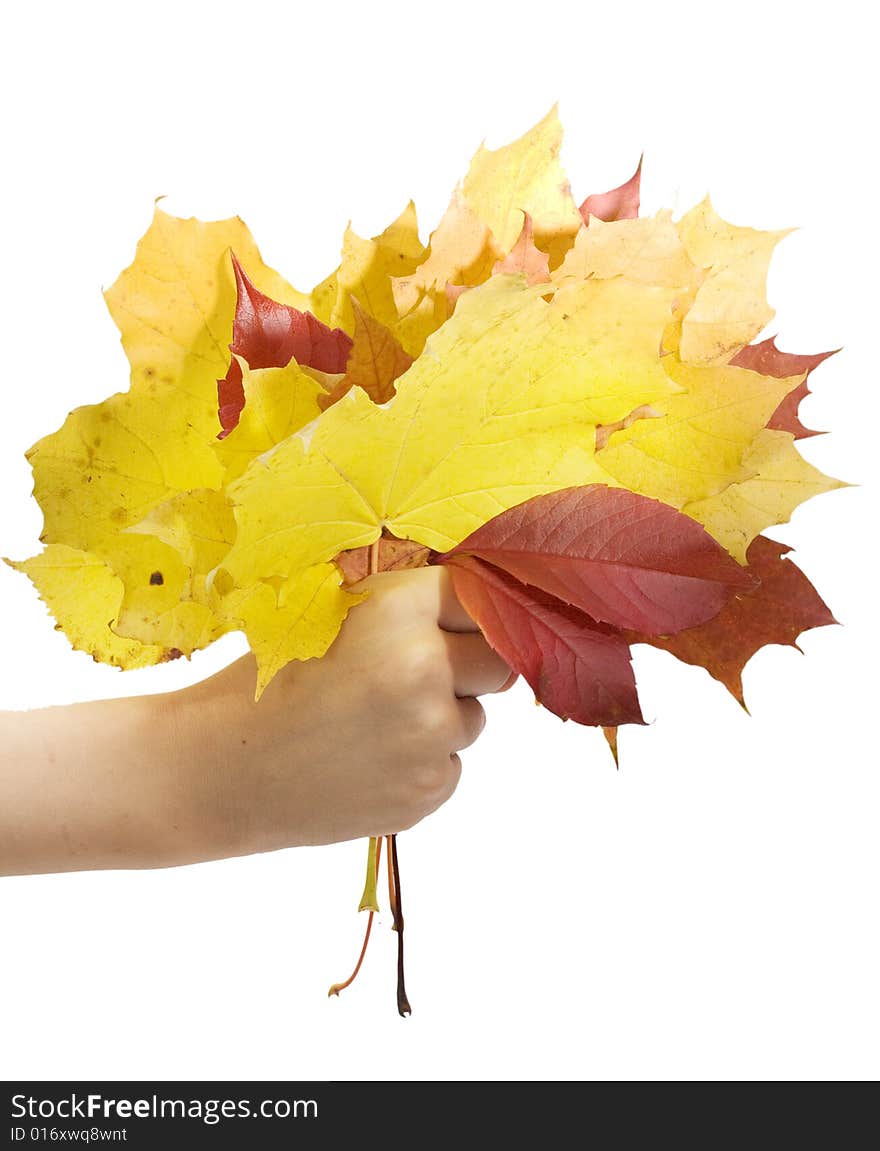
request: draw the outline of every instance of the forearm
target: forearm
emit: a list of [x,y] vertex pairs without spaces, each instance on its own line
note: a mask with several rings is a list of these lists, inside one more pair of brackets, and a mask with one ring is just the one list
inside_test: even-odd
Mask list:
[[224,839],[222,815],[213,803],[211,781],[203,765],[194,761],[193,718],[195,699],[185,692],[166,695],[102,701],[21,713],[0,713],[0,875],[92,869],[157,867],[189,863],[229,853]]

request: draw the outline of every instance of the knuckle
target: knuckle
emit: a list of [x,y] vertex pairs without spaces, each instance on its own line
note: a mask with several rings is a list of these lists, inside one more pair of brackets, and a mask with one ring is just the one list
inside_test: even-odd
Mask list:
[[435,647],[424,637],[410,642],[404,650],[402,657],[402,666],[401,670],[410,687],[422,687],[434,681],[437,677],[438,654]]
[[451,796],[457,786],[461,772],[461,762],[457,755],[446,755],[435,759],[420,770],[414,781],[414,800],[421,817],[437,808]]
[[454,723],[451,701],[437,697],[423,703],[419,710],[419,722],[421,733],[431,742],[444,744],[450,739]]
[[426,798],[430,799],[439,794],[444,793],[448,785],[448,765],[438,760],[430,764],[423,766],[418,773],[416,780],[417,790],[421,799]]
[[474,698],[469,699],[460,701],[461,715],[462,746],[468,746],[475,742],[486,726],[486,712],[480,701]]

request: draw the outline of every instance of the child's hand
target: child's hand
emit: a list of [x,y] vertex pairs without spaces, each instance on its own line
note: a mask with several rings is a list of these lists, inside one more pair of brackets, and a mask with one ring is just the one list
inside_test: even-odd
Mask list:
[[250,655],[196,687],[162,695],[109,700],[23,713],[0,713],[0,874],[104,868],[170,866],[226,856],[396,832],[414,824],[452,795],[461,769],[457,752],[471,744],[481,731],[485,716],[474,695],[501,690],[513,680],[506,665],[488,646],[455,597],[449,573],[441,567],[376,575],[363,582],[371,597],[351,610],[338,638],[323,658],[289,664],[271,683],[259,703],[254,703],[255,665]]

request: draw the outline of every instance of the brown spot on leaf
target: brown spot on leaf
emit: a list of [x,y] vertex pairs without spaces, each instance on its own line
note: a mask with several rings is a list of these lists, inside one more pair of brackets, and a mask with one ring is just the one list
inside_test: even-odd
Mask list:
[[149,582],[151,586],[162,586],[164,583],[164,578],[161,571],[154,571],[150,576]]
[[165,650],[160,658],[160,662],[170,662],[183,656],[183,652],[179,648],[173,647]]

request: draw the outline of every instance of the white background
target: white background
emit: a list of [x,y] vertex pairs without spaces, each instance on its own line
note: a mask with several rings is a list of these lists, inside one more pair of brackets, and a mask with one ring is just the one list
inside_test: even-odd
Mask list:
[[[347,973],[360,943],[361,842],[169,870],[0,880],[0,1077],[493,1079],[876,1077],[878,1063],[878,759],[875,746],[877,362],[876,69],[861,4],[454,4],[152,3],[15,5],[4,21],[3,109],[1,554],[21,558],[36,552],[40,521],[23,452],[75,407],[127,387],[126,363],[100,293],[130,261],[160,193],[168,211],[207,218],[241,214],[270,262],[303,290],[335,267],[345,221],[371,236],[415,197],[425,239],[482,138],[493,148],[523,133],[558,99],[566,134],[563,158],[578,199],[626,180],[644,149],[643,210],[687,209],[708,191],[723,217],[759,228],[800,227],[776,249],[769,287],[781,347],[798,353],[845,348],[814,373],[804,422],[833,432],[801,446],[822,469],[861,485],[815,499],[778,530],[843,625],[805,634],[802,649],[765,648],[744,675],[751,718],[704,672],[637,648],[636,668],[649,727],[624,732],[617,774],[600,735],[536,710],[524,685],[488,704],[490,721],[451,803],[401,840],[412,1019],[394,1012],[394,940],[384,915],[359,984],[337,1001],[325,989]],[[237,636],[181,665],[122,675],[68,650],[24,576],[0,567],[0,706],[15,708],[171,688],[206,675],[242,649]]]

